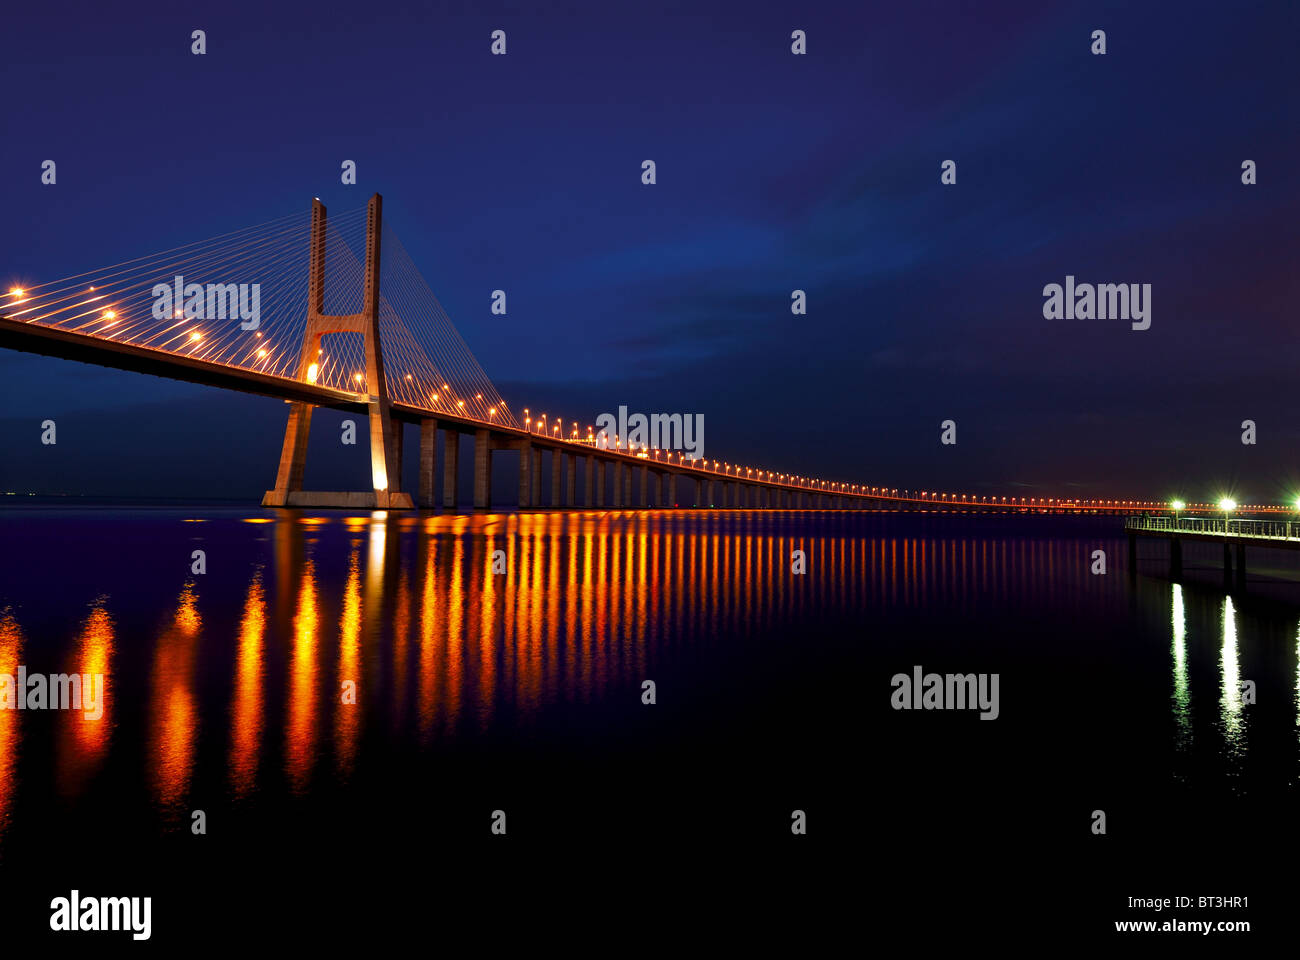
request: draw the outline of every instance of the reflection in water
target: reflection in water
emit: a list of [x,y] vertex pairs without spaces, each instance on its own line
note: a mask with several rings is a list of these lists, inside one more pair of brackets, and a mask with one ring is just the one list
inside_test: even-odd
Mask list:
[[[16,709],[0,709],[0,841],[5,836],[10,818],[10,812],[16,780],[15,773],[20,737],[20,712]],[[0,697],[4,698],[7,706],[11,698],[16,701],[18,691],[9,685],[9,678],[16,678],[18,666],[22,662],[23,634],[8,609],[0,611],[0,673],[5,679],[0,681]]]
[[[1235,611],[1231,597],[1225,597],[1223,606],[1222,641],[1220,656],[1221,683],[1220,722],[1225,743],[1225,752],[1230,762],[1243,760],[1246,752],[1246,727],[1243,708]],[[1240,775],[1239,763],[1234,763],[1230,775]]]
[[[345,588],[341,615],[337,680],[333,694],[335,712],[335,746],[339,772],[345,775],[351,773],[355,757],[361,713],[364,708],[363,681],[361,674],[361,590],[358,541],[354,541]],[[372,548],[375,539],[372,528]],[[345,684],[350,684],[350,688],[345,690]]]
[[293,622],[293,638],[289,670],[285,762],[292,789],[300,794],[308,784],[314,762],[317,733],[317,641],[318,619],[315,567],[311,558],[303,561],[297,609]]
[[113,695],[113,685],[110,668],[114,651],[114,629],[112,620],[105,608],[106,598],[99,597],[82,627],[70,671],[90,678],[93,684],[97,675],[104,678],[103,694],[97,711],[83,710],[60,711],[59,758],[59,792],[66,794],[79,793],[98,768],[107,750],[112,728],[110,707]]
[[264,639],[266,628],[266,604],[263,591],[262,572],[259,567],[250,583],[239,628],[232,703],[229,772],[232,789],[236,797],[246,797],[254,788],[258,769],[264,714]]
[[[1202,786],[1205,756],[1213,754],[1213,776],[1222,780],[1220,751],[1191,749],[1198,721],[1204,746],[1221,736],[1234,780],[1245,782],[1248,725],[1241,689],[1238,630],[1248,652],[1257,626],[1227,599],[1204,606],[1180,584],[1132,590],[1124,577],[1092,577],[1078,538],[1004,535],[994,527],[955,536],[946,529],[927,534],[898,521],[830,520],[702,512],[543,513],[436,516],[304,517],[286,510],[270,528],[231,524],[242,536],[256,530],[271,537],[229,541],[230,557],[248,556],[238,583],[205,584],[205,617],[200,622],[195,588],[143,602],[174,606],[151,650],[127,643],[129,616],[101,599],[76,633],[54,639],[49,655],[83,673],[115,673],[116,698],[98,722],[74,713],[56,717],[56,787],[73,798],[100,790],[102,773],[128,765],[141,739],[147,741],[148,785],[168,820],[209,784],[227,783],[234,798],[251,799],[280,789],[303,794],[327,776],[345,780],[366,769],[372,741],[396,755],[447,740],[471,750],[485,738],[528,737],[566,706],[636,702],[642,677],[668,677],[680,689],[730,663],[766,661],[774,675],[807,662],[807,649],[845,643],[909,659],[913,647],[937,654],[969,625],[972,641],[1004,643],[1015,625],[1036,619],[1088,643],[1116,669],[1146,670],[1145,679],[1173,686],[1133,711],[1135,739],[1159,743],[1176,775],[1195,770]],[[0,838],[13,811],[19,738],[30,752],[42,729],[17,711],[0,711]],[[1280,735],[1290,747],[1300,735],[1300,639],[1297,633],[1294,685],[1290,662],[1273,693],[1295,701],[1295,731],[1288,720]],[[0,615],[0,674],[18,665],[25,641],[11,615]],[[1192,677],[1209,679],[1218,666],[1222,697],[1192,701]],[[201,717],[227,717],[230,736],[198,738]],[[1267,732],[1261,717],[1250,731],[1256,756],[1265,752]],[[806,551],[807,575],[790,575],[791,551]],[[355,682],[356,703],[344,703],[342,681]],[[1176,731],[1171,751],[1165,732],[1171,708]],[[504,573],[493,572],[492,554],[505,554]],[[220,610],[218,586],[229,591],[228,611]],[[1124,642],[1097,635],[1110,625]],[[585,712],[608,720],[612,708]]]
[[196,650],[202,621],[197,609],[193,583],[187,583],[182,591],[172,621],[161,633],[156,647],[152,674],[150,756],[154,795],[166,818],[173,823],[183,815],[182,806],[189,788],[195,758],[194,754],[200,720],[194,690]]
[[1173,695],[1173,708],[1176,727],[1176,748],[1180,751],[1186,751],[1192,744],[1191,694],[1187,658],[1184,600],[1182,586],[1176,583],[1172,587],[1172,645],[1174,690]]

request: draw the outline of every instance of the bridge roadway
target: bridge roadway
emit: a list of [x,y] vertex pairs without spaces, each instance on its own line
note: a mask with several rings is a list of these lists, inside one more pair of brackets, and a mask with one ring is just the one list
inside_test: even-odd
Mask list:
[[[677,505],[677,480],[684,477],[690,484],[686,506],[782,509],[891,508],[932,512],[1089,513],[1123,514],[1160,508],[1156,504],[1118,501],[1086,501],[970,499],[882,487],[871,488],[803,479],[760,479],[706,466],[710,461],[672,463],[394,401],[389,416],[399,422],[421,425],[419,506],[435,507],[436,433],[444,431],[443,507],[454,508],[459,504],[459,435],[474,438],[474,507],[484,509],[491,507],[492,452],[498,450],[527,451],[519,459],[519,507],[541,507],[542,451],[550,452],[549,504],[562,507],[624,507]],[[366,418],[369,410],[367,396],[352,392],[0,316],[0,347],[340,410]],[[294,491],[288,505],[373,507],[373,493],[344,494]],[[576,481],[578,459],[585,463],[581,502]],[[400,465],[402,434],[393,430]],[[641,480],[634,498],[633,479],[638,473]]]
[[[475,438],[474,507],[487,509],[490,505],[492,450],[527,451],[520,459],[519,506],[540,506],[541,451],[551,451],[551,505],[577,506],[575,458],[585,458],[584,506],[605,506],[605,470],[613,468],[612,507],[633,506],[633,474],[640,467],[639,506],[667,506],[676,503],[675,479],[682,477],[695,481],[692,506],[715,506],[715,483],[718,506],[772,508],[864,506],[887,499],[821,487],[743,477],[688,464],[673,464],[443,412],[393,401],[390,414],[396,421],[421,425],[420,506],[434,506],[435,431],[442,428],[446,440],[456,441],[462,433]],[[369,409],[365,395],[264,373],[0,316],[0,347],[335,409],[366,417]],[[443,507],[458,505],[459,442],[445,442]],[[300,491],[290,505],[315,506],[340,495]],[[357,493],[352,507],[372,506],[367,493]],[[395,432],[400,463],[401,431]]]

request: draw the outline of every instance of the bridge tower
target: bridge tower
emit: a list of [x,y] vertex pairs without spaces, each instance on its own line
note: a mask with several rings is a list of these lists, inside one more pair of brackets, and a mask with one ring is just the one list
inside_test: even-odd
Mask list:
[[292,401],[274,490],[264,494],[263,506],[414,508],[410,494],[401,492],[401,424],[392,418],[379,332],[380,237],[382,225],[382,197],[376,193],[370,199],[367,212],[367,227],[361,313],[346,315],[324,315],[324,277],[326,230],[326,208],[317,198],[313,201],[311,218],[307,317],[297,379],[314,382],[317,358],[322,354],[321,340],[330,333],[359,332],[364,339],[373,493],[302,491],[302,486],[313,405],[306,402]]

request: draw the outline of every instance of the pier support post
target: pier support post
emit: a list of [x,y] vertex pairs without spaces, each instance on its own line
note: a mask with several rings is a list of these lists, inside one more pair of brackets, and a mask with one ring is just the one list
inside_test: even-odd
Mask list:
[[613,476],[612,477],[612,497],[611,506],[615,508],[621,508],[623,505],[623,476],[624,464],[617,460],[611,464]]
[[576,459],[572,454],[562,453],[562,471],[564,478],[564,490],[563,505],[567,507],[573,507],[577,505],[576,496]]
[[643,462],[640,474],[640,492],[639,500],[641,508],[644,509],[650,505],[649,494],[650,493],[649,486],[651,481],[649,469],[647,464]]
[[475,509],[489,509],[491,504],[491,494],[492,440],[490,430],[480,429],[475,432],[475,460],[474,505]]
[[606,492],[606,465],[604,461],[599,459],[595,461],[595,498],[594,505],[598,507],[603,507],[605,502]]
[[584,472],[584,506],[590,508],[596,505],[595,496],[595,466],[596,462],[593,456],[589,455],[585,457]]
[[458,506],[458,497],[459,489],[458,485],[459,475],[458,463],[459,457],[460,435],[458,431],[450,429],[444,429],[444,458],[443,507],[455,510]]
[[436,446],[438,425],[436,419],[423,419],[420,423],[420,435],[419,506],[423,508],[435,508],[435,481],[437,469],[437,461]]
[[519,440],[518,505],[520,509],[526,509],[533,506],[531,498],[532,484],[531,478],[532,472],[532,444],[529,438]]
[[551,508],[555,508],[561,505],[562,495],[562,485],[563,479],[561,474],[562,456],[560,450],[552,449],[550,453],[551,462],[549,499]]

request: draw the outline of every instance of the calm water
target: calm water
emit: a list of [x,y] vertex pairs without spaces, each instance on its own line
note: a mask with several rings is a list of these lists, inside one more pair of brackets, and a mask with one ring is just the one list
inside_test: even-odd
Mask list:
[[[182,901],[191,891],[217,889],[252,910],[289,870],[299,894],[333,884],[346,863],[346,885],[387,889],[394,863],[456,865],[457,875],[563,866],[573,856],[674,862],[721,855],[775,865],[782,880],[845,871],[950,885],[950,904],[1016,910],[987,889],[992,876],[1041,914],[1054,908],[1038,876],[1078,888],[1070,908],[1099,923],[1127,896],[1186,893],[1187,878],[1203,875],[1207,893],[1269,895],[1231,868],[1241,849],[1294,842],[1293,812],[1300,780],[1300,576],[1263,554],[1246,592],[1225,593],[1213,552],[1188,551],[1183,583],[1169,583],[1153,543],[1132,578],[1117,518],[916,516],[899,514],[654,512],[448,516],[275,512],[256,509],[60,509],[11,509],[0,515],[0,672],[105,674],[104,713],[0,711],[0,871],[43,923],[49,898],[80,883],[153,894],[158,928],[207,915]],[[891,675],[925,671],[1000,674],[1000,716],[890,709]],[[494,809],[508,814],[509,861],[488,826]],[[791,837],[791,810],[807,811],[809,836]],[[1108,836],[1089,835],[1092,810],[1107,811]],[[1109,574],[1090,574],[1092,550],[1107,551]],[[890,910],[931,909],[899,892]],[[806,551],[807,574],[791,574],[791,551]],[[191,834],[192,811],[205,811],[208,835]],[[191,574],[192,551],[206,552],[206,574]],[[654,680],[657,703],[642,704],[643,681]]]

